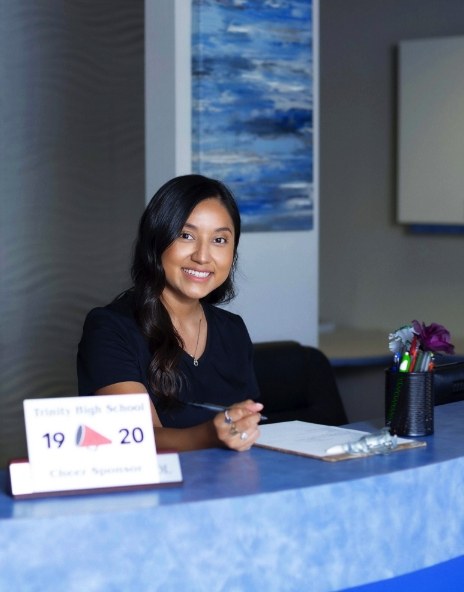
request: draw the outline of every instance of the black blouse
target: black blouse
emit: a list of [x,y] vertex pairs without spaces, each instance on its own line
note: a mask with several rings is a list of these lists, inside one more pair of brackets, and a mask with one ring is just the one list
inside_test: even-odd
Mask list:
[[[77,366],[79,395],[90,395],[100,388],[119,382],[134,381],[144,384],[156,408],[161,424],[165,427],[189,427],[211,419],[215,412],[181,404],[172,409],[166,410],[160,407],[157,395],[150,390],[147,379],[147,371],[151,358],[149,347],[134,317],[131,293],[126,294],[105,307],[93,309],[87,316],[78,349]],[[247,329],[241,317],[218,307],[203,303],[208,330],[205,350],[198,360],[198,366],[194,366],[192,357],[182,351],[180,366],[183,377],[181,389],[178,397],[181,402],[189,401],[215,403],[227,406],[248,399],[259,400],[259,392],[253,368],[252,345]]]

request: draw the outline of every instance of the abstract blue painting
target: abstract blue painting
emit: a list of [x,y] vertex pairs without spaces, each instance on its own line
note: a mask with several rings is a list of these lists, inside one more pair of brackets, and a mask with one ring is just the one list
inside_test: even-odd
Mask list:
[[192,171],[223,180],[236,195],[240,207],[244,230],[254,231],[307,230],[313,228],[313,153],[313,59],[312,0],[192,0]]

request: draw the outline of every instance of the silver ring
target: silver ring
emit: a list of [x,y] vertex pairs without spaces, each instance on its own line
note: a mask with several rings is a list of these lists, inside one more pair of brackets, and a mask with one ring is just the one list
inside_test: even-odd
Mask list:
[[232,419],[229,414],[229,410],[227,408],[224,412],[225,419],[224,420],[226,424],[230,424],[232,423]]
[[240,439],[243,440],[243,441],[248,439],[248,435],[247,432],[242,432],[240,435]]

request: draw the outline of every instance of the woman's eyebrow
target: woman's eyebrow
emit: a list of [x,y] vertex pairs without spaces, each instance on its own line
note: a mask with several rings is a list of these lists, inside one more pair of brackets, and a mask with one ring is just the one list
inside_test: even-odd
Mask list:
[[[230,227],[224,226],[226,227],[220,227],[215,229],[214,232],[224,232],[224,231],[228,232],[232,234],[232,230]],[[192,229],[194,230],[198,230],[198,227],[195,225],[187,222],[184,224],[184,228]]]

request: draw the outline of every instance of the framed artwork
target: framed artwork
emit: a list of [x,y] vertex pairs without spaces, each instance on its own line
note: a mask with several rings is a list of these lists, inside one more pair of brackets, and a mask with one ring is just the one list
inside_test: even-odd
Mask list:
[[192,0],[192,171],[219,179],[228,185],[238,200],[245,231],[313,230],[314,200],[314,136],[313,132],[314,62],[313,0]]

